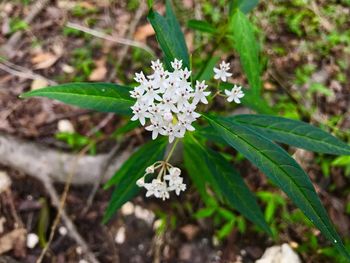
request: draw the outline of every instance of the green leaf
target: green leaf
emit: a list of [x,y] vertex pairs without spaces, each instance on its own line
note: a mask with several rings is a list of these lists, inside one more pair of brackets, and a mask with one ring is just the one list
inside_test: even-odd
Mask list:
[[207,185],[209,185],[213,188],[218,186],[213,179],[207,166],[203,165],[199,165],[197,164],[202,163],[205,157],[201,148],[195,143],[190,135],[186,135],[183,142],[184,144],[184,164],[189,175],[193,183],[196,187],[202,199],[207,206],[209,206],[212,204],[211,201],[212,198],[207,191]]
[[350,155],[350,146],[324,131],[316,127],[304,122],[274,116],[262,115],[252,115],[249,114],[245,115],[236,115],[227,119],[231,120],[255,130],[260,134],[271,140],[283,143],[316,152],[340,155]]
[[282,189],[324,235],[327,238],[345,255],[350,259],[350,257],[343,244],[341,239],[331,223],[326,211],[322,205],[308,176],[296,162],[293,158],[280,147],[269,140],[250,129],[236,123],[206,115],[203,115],[228,144],[234,148],[242,154],[268,176],[272,182]]
[[190,68],[188,53],[185,37],[181,29],[181,27],[177,19],[172,7],[171,0],[166,0],[166,18],[171,29],[173,30],[177,40],[181,48],[183,57],[183,61],[188,68]]
[[237,10],[234,14],[230,23],[230,27],[233,35],[235,48],[239,54],[241,63],[244,71],[247,77],[250,87],[253,91],[255,97],[259,97],[262,86],[260,76],[259,50],[259,47],[254,35],[253,27],[252,26],[247,18],[241,11]]
[[234,227],[235,221],[235,219],[232,220],[223,225],[218,231],[217,236],[219,239],[223,239],[229,235],[232,231]]
[[184,36],[182,32],[178,22],[174,14],[169,1],[166,1],[166,18],[151,9],[147,17],[152,26],[155,31],[157,40],[164,54],[165,58],[165,62],[168,69],[171,69],[171,62],[176,58],[182,60],[185,67],[190,68],[190,62],[187,48]]
[[201,209],[197,211],[194,215],[195,218],[200,219],[211,217],[214,213],[216,211],[217,207],[208,207]]
[[125,115],[130,115],[131,111],[130,107],[134,104],[134,100],[130,97],[129,92],[130,89],[127,87],[109,83],[69,83],[60,85],[48,87],[28,92],[21,95],[21,98],[35,97],[36,96],[49,98],[58,100],[62,102],[84,108],[105,112],[113,112]]
[[192,149],[192,154],[191,158],[201,159],[205,165],[196,165],[196,167],[203,166],[201,171],[205,169],[205,173],[200,173],[201,175],[205,174],[204,178],[208,177],[208,180],[212,185],[217,194],[224,196],[230,206],[238,210],[243,215],[269,234],[271,233],[262,213],[257,203],[255,196],[252,194],[242,178],[229,162],[220,154],[202,145],[192,136],[186,136],[188,137],[185,141],[185,147]]
[[259,2],[259,0],[231,0],[231,3],[232,9],[235,8],[237,8],[241,10],[245,14],[251,11]]
[[217,33],[216,32],[216,28],[206,21],[202,20],[197,20],[191,19],[193,20],[189,20],[187,25],[188,25],[189,28],[202,32],[213,34]]
[[167,143],[166,138],[162,138],[157,140],[149,142],[138,149],[122,166],[116,173],[106,184],[104,188],[106,189],[114,185],[116,185],[110,201],[105,213],[103,221],[105,224],[121,206],[126,202],[132,198],[139,192],[140,188],[136,185],[136,181],[143,176],[147,167],[151,165],[155,162],[162,159],[164,154]]

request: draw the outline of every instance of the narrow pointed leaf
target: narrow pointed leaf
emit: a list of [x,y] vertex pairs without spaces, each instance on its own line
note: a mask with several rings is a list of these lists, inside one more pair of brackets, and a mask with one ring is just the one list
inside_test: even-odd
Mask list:
[[185,63],[188,68],[189,66],[189,59],[187,62],[188,56],[188,51],[185,39],[185,37],[181,29],[181,27],[176,17],[170,0],[166,0],[166,18],[171,29],[173,29],[174,33],[183,53],[184,57],[184,63]]
[[217,31],[217,29],[212,25],[206,21],[202,20],[198,20],[192,19],[194,20],[189,20],[187,24],[189,28],[202,32],[213,34],[215,34]]
[[171,4],[167,2],[167,17],[166,18],[151,9],[147,17],[153,28],[156,34],[156,37],[165,57],[165,62],[168,69],[171,69],[171,62],[176,58],[182,60],[185,67],[190,68],[189,57],[186,45],[183,34],[171,8]]
[[260,134],[271,140],[283,143],[315,152],[325,153],[339,155],[350,155],[350,146],[324,131],[316,127],[304,122],[274,116],[264,115],[257,115],[248,114],[244,115],[236,115],[227,119],[231,120],[255,130]]
[[129,158],[109,181],[106,183],[105,188],[108,188],[115,185],[115,189],[114,190],[110,201],[105,213],[103,221],[106,223],[121,206],[126,202],[132,198],[140,191],[140,187],[136,186],[136,181],[143,176],[147,167],[151,165],[155,162],[161,160],[163,157],[167,142],[164,138],[153,141],[151,141],[141,147]]
[[130,89],[127,87],[109,83],[70,83],[48,87],[28,92],[21,95],[21,98],[36,97],[45,97],[58,100],[67,104],[103,112],[113,112],[125,115],[130,115],[131,113],[130,107],[134,104],[134,100],[130,97],[129,92]]
[[253,28],[248,19],[240,10],[236,10],[231,20],[230,25],[234,40],[234,46],[240,56],[241,64],[246,75],[251,89],[252,89],[256,97],[260,94],[261,88],[260,70],[259,55],[259,47],[256,39],[255,38]]
[[210,201],[211,197],[207,191],[207,186],[208,184],[215,188],[216,183],[212,181],[209,173],[211,173],[205,165],[197,165],[203,162],[203,156],[196,146],[187,135],[184,140],[184,164],[189,175],[192,181],[200,195],[203,201],[208,205],[210,205]]
[[271,181],[284,191],[301,210],[323,234],[327,238],[331,241],[338,250],[350,259],[350,257],[344,246],[340,237],[331,223],[326,211],[322,205],[308,176],[297,163],[293,158],[280,147],[269,140],[250,129],[234,122],[229,122],[226,120],[206,115],[204,115],[212,126],[222,137],[227,143],[238,151],[254,164],[269,177]]
[[254,223],[267,233],[272,234],[264,219],[264,216],[260,209],[255,197],[251,192],[240,175],[238,173],[226,159],[222,157],[222,155],[202,145],[194,138],[191,137],[184,142],[190,145],[187,146],[192,149],[194,154],[195,154],[206,163],[202,164],[208,172],[206,173],[215,184],[214,189],[216,193],[224,196],[230,206],[238,210],[241,214]]

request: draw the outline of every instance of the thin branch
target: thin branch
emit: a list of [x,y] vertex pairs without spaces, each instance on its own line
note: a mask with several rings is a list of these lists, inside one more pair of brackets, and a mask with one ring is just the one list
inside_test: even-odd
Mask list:
[[36,79],[43,79],[49,83],[50,85],[54,85],[58,84],[56,82],[46,78],[41,75],[35,73],[30,70],[14,64],[8,61],[1,58],[0,59],[0,70],[2,70],[12,75],[22,78],[35,80]]
[[[83,250],[91,262],[97,263],[99,262],[94,255],[90,250],[86,242],[77,230],[74,224],[67,214],[64,208],[62,208],[61,211],[60,216],[63,220],[64,224],[68,230],[68,234],[72,237]],[[44,184],[46,189],[49,194],[52,201],[52,204],[58,209],[60,209],[60,201],[57,193],[54,188],[53,184],[50,178],[48,177],[43,177],[42,183],[43,182]]]
[[[88,145],[81,150],[74,161],[73,166],[70,173],[69,172],[68,177],[66,181],[63,193],[61,199],[58,203],[58,211],[54,221],[52,225],[50,235],[48,241],[42,251],[36,263],[41,263],[53,240],[56,229],[60,221],[64,208],[73,177],[75,175],[78,165],[78,161],[88,150],[92,146]],[[97,263],[99,262],[96,258],[92,253],[88,253],[88,255],[90,259],[93,263]],[[47,183],[50,181],[46,180],[45,179],[46,185],[48,189],[51,186]],[[86,254],[88,251],[88,247],[86,244],[85,249]],[[51,190],[54,190],[53,186]]]
[[128,39],[118,37],[105,34],[103,32],[88,28],[78,24],[70,22],[67,22],[66,27],[74,29],[94,36],[105,40],[120,44],[134,47],[142,49],[147,52],[153,56],[155,56],[155,55],[152,49],[146,45],[140,42]]

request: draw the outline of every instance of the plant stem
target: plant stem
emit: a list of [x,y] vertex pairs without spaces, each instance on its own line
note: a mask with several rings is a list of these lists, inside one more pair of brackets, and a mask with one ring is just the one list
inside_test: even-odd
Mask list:
[[178,137],[173,144],[171,149],[168,154],[167,159],[166,157],[165,163],[169,163],[168,162],[172,155],[175,149],[177,144],[178,144],[179,140]]

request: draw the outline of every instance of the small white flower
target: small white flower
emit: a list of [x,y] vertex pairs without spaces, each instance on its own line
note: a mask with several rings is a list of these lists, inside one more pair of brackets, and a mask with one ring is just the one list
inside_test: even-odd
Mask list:
[[208,86],[205,83],[205,81],[199,82],[200,81],[196,81],[196,85],[195,88],[196,88],[193,100],[193,103],[196,104],[200,101],[201,102],[204,104],[208,104],[208,101],[206,97],[210,95],[210,92],[205,92],[205,90]]
[[232,102],[233,101],[238,104],[241,103],[240,99],[244,97],[244,94],[242,90],[241,91],[242,87],[240,86],[234,85],[234,86],[231,91],[229,90],[225,90],[225,94],[228,96],[227,99],[228,102]]
[[158,58],[156,61],[151,61],[151,68],[156,72],[160,71],[164,71],[163,65]]
[[144,187],[145,185],[145,180],[144,182],[145,177],[144,176],[142,177],[136,181],[136,185],[140,187]]
[[159,122],[155,121],[157,120],[151,119],[152,124],[146,127],[145,129],[149,131],[152,131],[152,138],[154,141],[157,137],[160,132],[161,134],[162,128],[159,123]]
[[177,180],[173,180],[171,185],[170,185],[168,189],[171,191],[175,191],[176,195],[179,195],[181,191],[185,191],[186,189],[186,184],[183,183],[183,179],[182,177],[178,177],[178,178],[175,179]]
[[139,73],[135,73],[135,77],[134,80],[139,83],[144,83],[142,82],[146,81],[146,77],[145,77],[143,72],[142,71]]
[[130,108],[134,111],[133,112],[134,116],[131,119],[132,121],[136,121],[138,118],[142,125],[145,125],[146,120],[144,119],[151,116],[150,115],[147,111],[146,113],[146,109],[144,105],[141,105],[137,103],[135,105]]
[[175,60],[172,62],[171,61],[171,66],[172,66],[174,70],[180,70],[182,67],[182,60],[173,59]]
[[170,197],[166,183],[158,179],[153,179],[151,183],[148,183],[144,185],[147,191],[146,193],[146,197],[152,196],[153,194],[156,198],[160,198],[164,200],[169,198]]
[[168,122],[172,122],[173,118],[173,116],[171,112],[170,111],[166,111],[168,112],[165,112],[163,116],[164,116],[164,120]]
[[148,174],[153,174],[154,172],[154,165],[150,165],[152,166],[147,167],[145,171],[147,175]]
[[179,168],[175,167],[172,167],[169,169],[169,173],[174,176],[180,176],[181,174],[181,170]]
[[224,82],[226,82],[228,77],[230,77],[233,75],[227,71],[230,69],[229,63],[224,63],[226,62],[222,61],[219,66],[219,68],[215,68],[213,69],[215,74],[214,77],[214,79],[220,79]]

